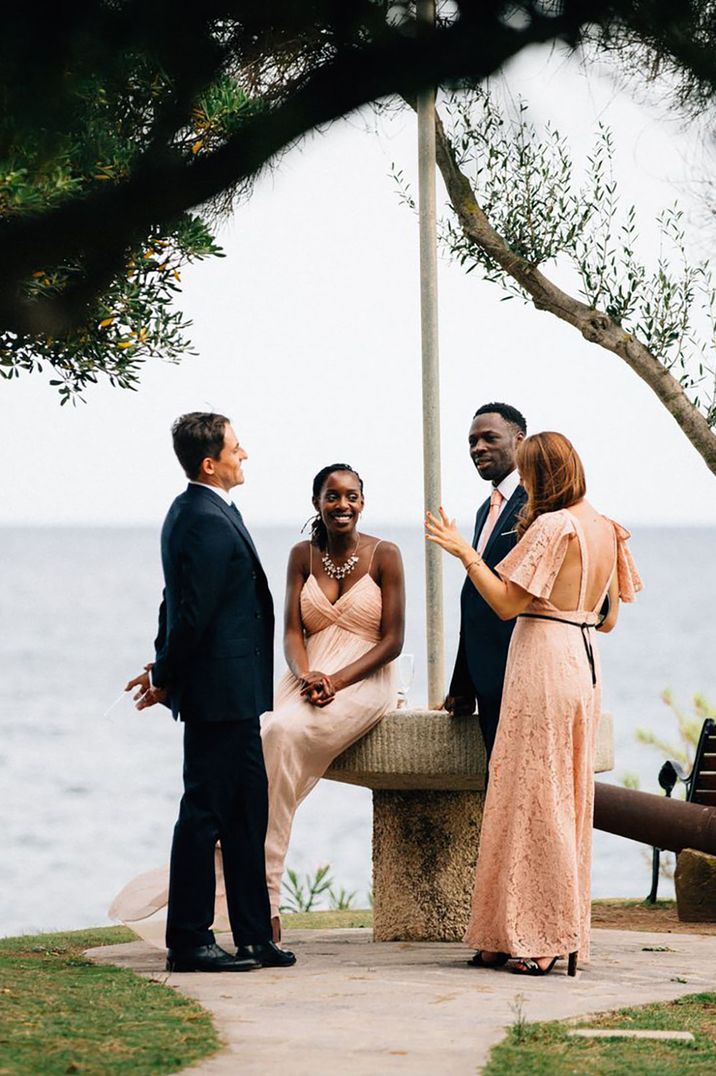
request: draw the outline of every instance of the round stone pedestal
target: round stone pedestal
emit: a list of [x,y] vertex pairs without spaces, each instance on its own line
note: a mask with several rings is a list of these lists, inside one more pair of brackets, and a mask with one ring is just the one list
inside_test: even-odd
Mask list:
[[410,940],[453,941],[461,939],[465,929],[472,891],[484,800],[483,791],[406,791],[376,790],[373,794],[374,811],[373,834],[374,938],[378,941]]
[[[468,920],[485,793],[485,751],[477,717],[453,718],[443,711],[397,710],[387,714],[374,729],[337,758],[325,776],[329,779],[373,788],[374,821],[373,826],[374,940],[460,941]],[[595,772],[613,769],[613,738],[611,714],[602,714]]]

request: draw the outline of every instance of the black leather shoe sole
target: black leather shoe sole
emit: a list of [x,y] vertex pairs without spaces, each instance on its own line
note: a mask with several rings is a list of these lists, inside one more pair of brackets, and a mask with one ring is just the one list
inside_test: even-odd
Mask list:
[[265,967],[276,967],[281,968],[286,967],[290,967],[296,964],[296,956],[292,953],[287,955],[282,959],[270,957],[260,959],[260,966]]
[[282,949],[270,942],[265,944],[237,946],[236,959],[241,960],[252,959],[257,961],[262,967],[285,968],[293,966],[296,962],[296,955],[289,950]]
[[166,970],[170,972],[180,972],[184,973],[199,972],[213,973],[220,972],[229,972],[236,973],[256,970],[262,966],[259,962],[254,960],[210,961],[193,961],[171,960],[166,961]]

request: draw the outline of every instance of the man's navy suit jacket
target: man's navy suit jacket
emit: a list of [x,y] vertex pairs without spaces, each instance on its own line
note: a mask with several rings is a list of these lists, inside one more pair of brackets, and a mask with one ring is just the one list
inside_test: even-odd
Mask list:
[[[461,622],[458,652],[450,688],[451,695],[468,697],[474,695],[499,700],[502,693],[508,651],[515,620],[502,621],[481,596],[469,578],[465,579],[461,594]],[[483,560],[492,569],[514,548],[516,541],[515,527],[520,510],[528,497],[524,489],[520,484],[504,507],[482,553]],[[474,548],[488,512],[489,497],[478,509],[472,543]]]
[[154,685],[167,688],[172,715],[191,722],[221,722],[255,718],[273,707],[273,653],[274,611],[268,583],[251,538],[236,507],[228,505],[208,487],[191,484],[171,505],[162,529],[161,548],[165,585],[155,646],[156,658],[152,673]]

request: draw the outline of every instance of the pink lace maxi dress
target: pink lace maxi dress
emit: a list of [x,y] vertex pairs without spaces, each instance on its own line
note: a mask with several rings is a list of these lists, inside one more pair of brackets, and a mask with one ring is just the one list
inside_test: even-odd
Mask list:
[[[374,726],[397,703],[397,682],[392,662],[339,692],[327,707],[317,708],[305,701],[300,694],[300,682],[288,671],[282,677],[276,690],[275,709],[262,716],[262,743],[269,784],[269,818],[266,845],[266,868],[272,915],[278,915],[281,882],[295,810],[339,754]],[[311,572],[299,596],[310,668],[330,675],[361,657],[380,640],[382,612],[381,590],[370,574],[370,568],[332,605]],[[151,944],[163,946],[168,884],[167,866],[144,873],[128,883],[115,899],[108,912],[111,919],[121,920]],[[229,930],[220,851],[217,846],[216,867],[216,911],[214,930]],[[330,855],[330,849],[324,849],[321,854]]]
[[[470,920],[464,940],[475,949],[510,953],[514,957],[544,957],[579,950],[580,960],[588,960],[590,935],[590,882],[594,784],[593,766],[601,701],[601,672],[594,631],[565,623],[569,621],[595,625],[616,564],[621,600],[632,601],[641,584],[626,544],[629,533],[614,522],[613,564],[590,562],[590,543],[579,520],[567,510],[539,515],[510,554],[497,565],[498,575],[523,587],[534,597],[515,626],[510,645],[497,735],[491,760]],[[549,600],[569,542],[576,534],[581,550],[581,575],[578,608],[568,611],[557,609]],[[589,581],[607,579],[607,585],[593,609],[584,608]]]

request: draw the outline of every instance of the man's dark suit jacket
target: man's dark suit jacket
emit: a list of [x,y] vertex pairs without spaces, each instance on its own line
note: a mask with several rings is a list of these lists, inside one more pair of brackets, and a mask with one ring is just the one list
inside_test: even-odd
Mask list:
[[208,487],[191,484],[171,505],[162,529],[161,544],[165,589],[159,616],[159,630],[155,644],[156,658],[152,673],[153,685],[167,688],[173,717],[192,722],[221,722],[255,718],[273,707],[273,605],[266,578],[252,540],[236,508],[227,504]]
[[[458,651],[450,689],[451,695],[468,697],[474,695],[498,700],[502,693],[508,649],[515,621],[501,621],[481,596],[469,578],[466,578],[461,594],[461,621]],[[483,560],[492,570],[516,545],[515,527],[518,514],[527,497],[525,489],[519,485],[505,506],[482,554]],[[477,540],[488,513],[489,498],[478,508],[472,545],[476,548]]]

